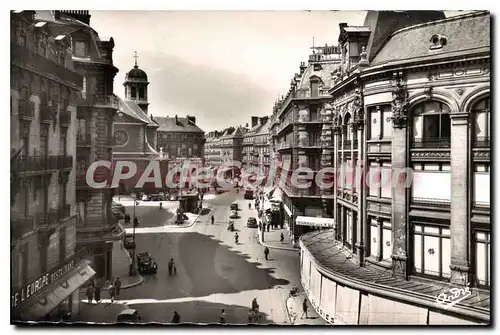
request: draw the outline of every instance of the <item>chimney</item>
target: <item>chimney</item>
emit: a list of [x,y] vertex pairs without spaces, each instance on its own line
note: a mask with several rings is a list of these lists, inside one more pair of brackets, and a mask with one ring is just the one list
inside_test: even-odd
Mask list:
[[300,75],[302,75],[305,71],[307,67],[306,68],[305,62],[301,62],[300,66],[299,70],[300,68]]
[[251,119],[251,128],[253,128],[258,125],[258,120],[259,118],[255,116],[252,116]]
[[56,10],[54,13],[55,19],[59,19],[61,14],[71,17],[84,23],[88,25],[90,25],[90,21],[91,15],[89,14],[89,10]]
[[263,116],[265,117],[261,117],[260,120],[260,124],[261,126],[267,123],[267,122],[269,118],[268,116]]
[[175,124],[178,125],[178,118],[176,114],[175,117]]

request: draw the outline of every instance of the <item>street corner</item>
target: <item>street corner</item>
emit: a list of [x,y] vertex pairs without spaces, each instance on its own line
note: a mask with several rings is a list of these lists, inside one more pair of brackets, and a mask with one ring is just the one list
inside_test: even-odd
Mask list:
[[128,289],[134,287],[135,287],[144,283],[144,277],[140,275],[136,276],[130,277],[125,277],[121,278],[122,284],[121,290],[122,289]]

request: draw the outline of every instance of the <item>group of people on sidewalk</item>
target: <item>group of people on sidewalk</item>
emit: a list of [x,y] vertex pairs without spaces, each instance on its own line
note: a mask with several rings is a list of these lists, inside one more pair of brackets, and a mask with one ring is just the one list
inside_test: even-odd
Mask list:
[[103,287],[107,287],[109,296],[111,303],[114,303],[115,296],[119,296],[121,287],[121,281],[119,277],[115,277],[117,278],[113,281],[106,281],[106,285],[103,285],[103,280],[91,280],[87,287],[87,291],[86,292],[89,305],[95,300],[98,305],[101,300],[101,292]]

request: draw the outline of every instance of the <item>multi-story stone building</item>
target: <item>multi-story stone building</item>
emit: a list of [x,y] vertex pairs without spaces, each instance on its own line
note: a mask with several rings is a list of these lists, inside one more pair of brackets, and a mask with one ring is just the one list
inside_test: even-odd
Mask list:
[[113,129],[113,120],[119,107],[118,99],[113,93],[113,86],[114,78],[118,70],[113,64],[113,54],[114,42],[113,38],[100,39],[97,32],[90,27],[90,16],[88,11],[43,11],[39,13],[44,19],[53,21],[59,26],[71,30],[72,52],[72,59],[76,72],[83,77],[83,88],[77,99],[76,159],[77,163],[76,194],[78,221],[76,232],[77,242],[77,247],[85,247],[92,256],[92,263],[98,279],[104,278],[111,279],[112,269],[112,243],[121,239],[123,231],[117,226],[111,211],[112,198],[114,191],[109,186],[111,182],[111,173],[109,167],[102,166],[94,171],[90,170],[89,175],[93,173],[94,182],[105,182],[103,188],[95,188],[87,183],[86,176],[87,172],[94,162],[101,161],[112,162],[112,149],[114,145]]
[[77,210],[75,197],[76,121],[76,95],[82,88],[83,77],[74,71],[71,52],[71,27],[41,19],[34,11],[13,11],[11,16],[11,146],[13,153],[11,166],[11,320],[37,321],[48,320],[58,320],[61,313],[77,314],[79,310],[79,287],[95,274],[83,252],[75,252],[76,240]]
[[223,168],[222,175],[226,178],[234,179],[234,178],[239,176],[241,172],[240,167],[237,162],[242,163],[243,141],[243,136],[248,129],[243,127],[239,126],[237,128],[233,127],[230,127],[225,130],[220,138],[220,150],[223,162],[224,167]]
[[[278,169],[279,186],[281,190],[285,221],[293,240],[297,241],[300,235],[311,230],[311,221],[317,222],[316,217],[329,217],[328,211],[323,205],[321,192],[314,181],[316,174],[322,165],[323,149],[321,138],[329,126],[323,129],[325,123],[322,115],[325,110],[325,102],[332,99],[327,90],[333,86],[332,74],[340,65],[340,52],[338,48],[333,46],[323,46],[315,49],[309,57],[308,66],[303,61],[300,66],[300,72],[295,75],[291,82],[291,87],[285,98],[275,104],[270,123],[270,131],[272,138],[271,146],[276,158],[282,166]],[[305,188],[298,185],[292,185],[292,173],[298,169],[311,169],[313,174],[313,179],[310,187]],[[323,224],[333,225],[333,218],[322,220]]]
[[242,154],[242,168],[254,172],[258,171],[262,176],[266,176],[269,171],[269,167],[270,163],[269,158],[269,147],[268,138],[269,130],[268,125],[269,117],[259,117],[253,116],[251,119],[251,128],[243,135]]
[[[333,138],[325,135],[324,145],[329,148],[322,160],[338,170],[350,160],[355,168],[352,174],[341,174],[333,186],[333,198],[325,196],[327,211],[335,220],[335,229],[303,235],[301,239],[301,279],[307,295],[322,317],[331,322],[353,324],[467,324],[490,323],[490,240],[490,135],[490,16],[488,12],[478,12],[446,18],[442,12],[369,12],[362,28],[340,24],[339,45],[342,51],[342,66],[334,74],[335,80],[329,91],[332,97],[324,107],[324,117],[333,127]],[[454,288],[462,291],[457,296],[449,292]]]
[[220,145],[220,137],[222,136],[222,132],[216,131],[212,131],[207,134],[204,150],[204,157],[206,166],[211,168],[215,170],[222,164],[222,161]]
[[162,182],[167,172],[167,160],[162,158],[160,153],[155,150],[156,144],[156,130],[159,126],[152,119],[147,113],[149,104],[148,100],[147,87],[149,83],[145,72],[137,66],[137,57],[135,65],[126,75],[124,84],[125,90],[125,99],[119,99],[119,109],[113,123],[115,146],[113,150],[113,167],[119,161],[133,162],[137,168],[136,174],[132,177],[120,181],[120,193],[125,194],[144,191],[151,192],[155,192],[155,187],[154,183],[145,183],[141,188],[138,183],[149,163],[154,160],[158,160],[162,170]]
[[153,119],[159,126],[157,129],[157,151],[162,150],[168,159],[174,160],[177,159],[201,159],[205,156],[203,152],[205,140],[204,135],[204,131],[196,125],[196,118],[193,116],[188,116],[183,118],[176,115],[173,117],[159,117],[155,116]]

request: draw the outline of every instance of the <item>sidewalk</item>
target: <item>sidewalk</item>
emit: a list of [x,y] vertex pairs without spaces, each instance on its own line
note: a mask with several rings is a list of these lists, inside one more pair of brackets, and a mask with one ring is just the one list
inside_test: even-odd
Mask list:
[[[294,251],[299,252],[300,248],[298,244],[294,247],[290,239],[288,232],[286,228],[280,229],[276,229],[270,228],[269,233],[266,226],[266,230],[264,233],[264,241],[262,241],[262,234],[260,230],[257,230],[259,241],[260,244],[269,248],[270,249],[276,249]],[[280,233],[283,232],[284,238],[283,242],[280,241]]]
[[295,325],[330,325],[322,317],[318,315],[309,301],[307,299],[308,310],[307,317],[301,318],[302,314],[302,306],[304,299],[306,296],[304,291],[296,296],[287,298],[286,305],[288,315],[290,320],[290,324]]

